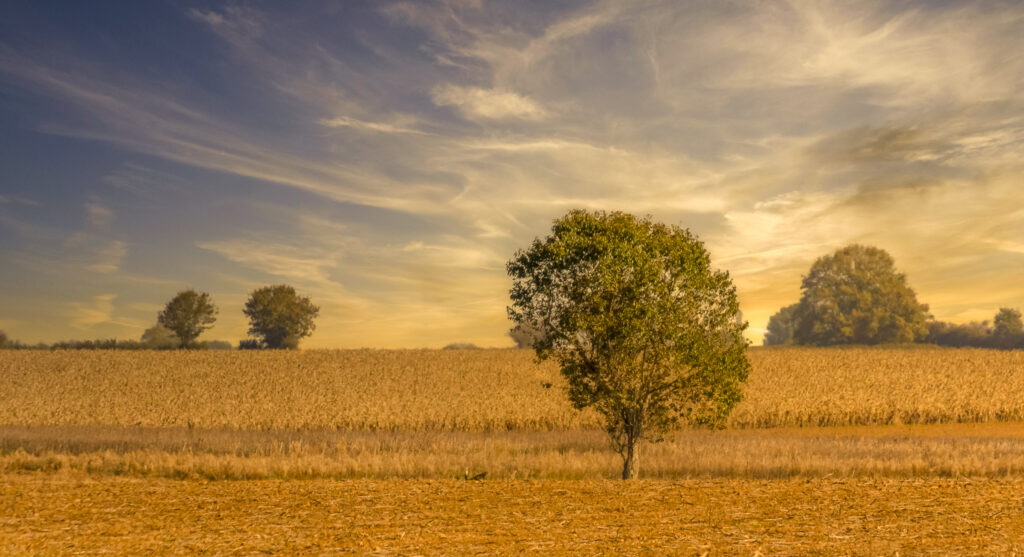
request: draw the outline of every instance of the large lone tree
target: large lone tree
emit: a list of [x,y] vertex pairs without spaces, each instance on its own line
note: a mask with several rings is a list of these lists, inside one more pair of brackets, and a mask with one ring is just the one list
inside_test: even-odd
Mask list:
[[163,311],[158,314],[157,323],[174,333],[177,337],[180,349],[191,346],[202,332],[212,327],[216,320],[217,308],[213,304],[208,293],[199,293],[192,289],[188,289],[178,293],[166,305]]
[[540,359],[552,358],[559,363],[572,404],[579,409],[593,407],[602,415],[613,444],[623,458],[623,479],[638,478],[641,440],[656,440],[682,422],[718,425],[741,398],[741,386],[750,369],[745,353],[747,345],[735,290],[728,273],[712,269],[710,255],[699,240],[687,230],[619,212],[606,213],[574,210],[554,222],[551,235],[516,253],[506,267],[513,281],[509,315],[518,325],[543,328],[545,333],[534,338],[533,347]]
[[813,345],[909,343],[927,336],[928,305],[919,303],[904,274],[897,272],[892,257],[880,248],[858,245],[850,245],[815,261],[802,283],[802,294],[797,311],[795,337],[797,344]]
[[260,339],[263,347],[274,349],[296,349],[300,339],[310,335],[315,328],[314,319],[318,316],[319,308],[312,303],[308,297],[298,295],[293,287],[281,284],[262,287],[252,292],[243,311],[250,321],[249,333]]

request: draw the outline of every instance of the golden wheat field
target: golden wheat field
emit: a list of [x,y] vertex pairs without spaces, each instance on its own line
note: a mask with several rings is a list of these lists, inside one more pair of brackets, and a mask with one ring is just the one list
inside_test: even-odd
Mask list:
[[[552,363],[538,364],[530,350],[435,351],[431,350],[350,350],[294,352],[75,352],[6,351],[0,354],[0,424],[37,425],[114,425],[156,427],[181,426],[207,429],[389,431],[526,431],[587,429],[600,426],[594,414],[572,410],[563,395],[561,378]],[[754,350],[749,355],[753,368],[742,403],[734,410],[728,425],[733,428],[1009,421],[1024,421],[1024,353],[972,349],[950,350],[808,349]]]
[[[492,479],[568,479],[616,477],[619,460],[593,414],[572,409],[565,399],[559,374],[552,364],[538,364],[530,352],[517,350],[441,351],[357,351],[291,352],[0,352],[0,471],[38,471],[174,478],[233,479],[385,478],[458,478],[483,474]],[[731,477],[768,478],[843,476],[924,477],[940,476],[1013,477],[1024,471],[1024,359],[1018,353],[977,350],[867,350],[784,349],[750,351],[753,367],[745,398],[724,431],[683,430],[643,448],[642,473],[649,478]]]
[[0,554],[195,553],[507,554],[512,552],[634,554],[1016,554],[1024,549],[1024,354],[978,350],[774,349],[749,351],[753,369],[743,401],[724,430],[683,430],[643,449],[640,482],[616,482],[621,463],[592,414],[574,411],[565,400],[557,369],[520,350],[441,351],[177,352],[0,352]]

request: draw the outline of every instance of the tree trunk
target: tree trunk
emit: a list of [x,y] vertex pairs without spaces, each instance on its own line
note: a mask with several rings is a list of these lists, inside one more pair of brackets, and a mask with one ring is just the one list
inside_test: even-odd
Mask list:
[[622,476],[623,480],[637,479],[639,475],[639,466],[640,446],[639,439],[631,435],[627,436],[627,443],[625,452],[623,456],[624,460],[624,464]]

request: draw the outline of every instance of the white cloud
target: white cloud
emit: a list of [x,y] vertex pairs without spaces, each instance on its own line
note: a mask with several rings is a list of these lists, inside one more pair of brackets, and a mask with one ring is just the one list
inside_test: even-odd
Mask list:
[[190,17],[206,23],[211,26],[216,27],[224,24],[224,17],[220,14],[211,10],[212,11],[205,11],[193,8],[189,12]]
[[210,10],[206,11],[194,8],[186,14],[193,19],[209,26],[211,30],[230,42],[238,44],[247,42],[263,33],[263,22],[259,12],[237,5],[229,5],[221,12]]
[[113,221],[113,211],[109,208],[94,202],[86,202],[85,207],[87,214],[87,221],[90,227],[97,229],[105,229],[109,228]]
[[474,87],[462,87],[450,84],[435,87],[432,91],[432,101],[439,106],[454,106],[467,117],[472,118],[498,119],[515,118],[530,120],[539,120],[544,118],[547,114],[545,110],[533,100],[513,92],[478,88]]
[[403,181],[357,164],[341,162],[328,158],[312,158],[305,154],[295,152],[284,143],[279,146],[265,146],[252,142],[247,131],[225,123],[215,116],[171,98],[157,86],[135,84],[131,86],[115,85],[122,76],[110,75],[101,68],[84,74],[70,69],[75,63],[66,60],[68,67],[40,63],[28,58],[0,58],[0,71],[13,75],[50,94],[57,94],[96,119],[97,126],[88,128],[52,123],[45,125],[42,130],[52,134],[113,143],[128,150],[154,155],[185,164],[267,181],[302,190],[333,200],[419,213],[437,212],[447,188],[442,184]]
[[402,247],[401,251],[405,254],[414,258],[417,264],[427,264],[441,268],[451,267],[481,270],[502,270],[506,261],[489,250],[469,246],[426,244],[420,241],[414,241]]
[[305,246],[241,239],[233,240],[201,242],[196,245],[200,248],[216,252],[227,259],[266,273],[303,282],[322,283],[331,283],[328,272],[337,265],[336,254],[327,253],[320,249]]
[[98,325],[109,323],[114,320],[114,301],[118,296],[115,294],[103,294],[95,296],[88,302],[72,302],[69,314],[71,324],[75,327],[85,329]]
[[114,240],[103,246],[97,248],[95,254],[95,259],[93,263],[88,264],[86,268],[92,271],[100,273],[111,274],[120,271],[121,265],[124,258],[127,254],[127,245],[124,241]]
[[426,132],[400,124],[366,121],[344,116],[341,116],[329,119],[323,119],[318,122],[325,127],[337,128],[341,127],[385,133],[399,133],[421,135],[433,135]]
[[0,195],[0,204],[10,204],[32,206],[38,206],[40,205],[37,201],[30,199],[18,196],[6,195]]

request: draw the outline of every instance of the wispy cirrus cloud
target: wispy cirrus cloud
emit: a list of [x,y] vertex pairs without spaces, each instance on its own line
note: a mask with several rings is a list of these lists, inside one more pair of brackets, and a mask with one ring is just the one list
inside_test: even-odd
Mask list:
[[333,200],[411,211],[436,211],[441,200],[435,193],[446,188],[441,184],[420,184],[419,188],[354,164],[331,161],[326,150],[317,155],[289,153],[289,149],[259,144],[247,138],[249,134],[202,109],[191,107],[167,96],[158,84],[137,83],[125,86],[121,77],[97,67],[89,76],[70,69],[77,64],[73,59],[64,60],[66,66],[40,63],[31,58],[8,54],[0,58],[0,69],[49,94],[73,103],[90,119],[86,123],[74,124],[47,122],[41,126],[42,130],[52,134],[111,143],[125,149],[166,158],[177,162],[292,187]]
[[323,284],[331,283],[327,271],[337,265],[336,255],[317,249],[299,245],[274,243],[248,239],[235,239],[220,241],[200,242],[197,247],[215,252],[229,260],[248,266],[271,275],[287,279]]
[[117,298],[117,294],[103,294],[95,296],[90,300],[86,302],[74,302],[70,304],[69,318],[72,325],[77,328],[88,329],[94,326],[109,323],[114,320],[114,302]]
[[17,196],[0,195],[0,204],[24,205],[33,206],[38,206],[39,204],[37,201],[23,197]]
[[[354,323],[383,345],[387,331],[404,341],[466,334],[485,344],[503,343],[505,280],[501,263],[517,248],[546,232],[551,220],[573,207],[628,211],[691,227],[707,242],[717,263],[732,272],[755,337],[772,313],[798,296],[800,276],[816,257],[849,242],[873,243],[891,251],[938,318],[962,318],[995,311],[994,304],[1024,305],[1024,290],[1004,278],[1020,271],[1023,224],[1018,179],[1024,169],[1024,69],[1021,7],[1014,3],[991,4],[767,2],[749,6],[644,0],[547,3],[526,9],[497,2],[386,2],[369,5],[314,4],[298,10],[265,5],[216,4],[181,10],[183,22],[216,42],[195,67],[201,79],[174,79],[181,74],[133,72],[85,52],[0,49],[0,70],[6,81],[62,106],[33,120],[36,130],[106,145],[134,156],[105,171],[99,181],[157,205],[177,199],[177,210],[201,223],[214,218],[183,201],[201,189],[229,225],[190,236],[182,253],[244,281],[287,280],[314,292],[339,316],[323,328],[324,336],[358,344]],[[116,276],[136,249],[120,232],[122,212],[94,197],[86,212],[91,270]],[[0,223],[28,232],[32,224],[13,210],[6,190],[0,200]],[[191,184],[173,165],[213,171]],[[235,199],[254,201],[234,215]],[[255,201],[274,209],[258,212]]]
[[507,118],[521,118],[529,120],[536,120],[543,119],[546,114],[545,110],[531,99],[513,92],[479,88],[475,87],[462,87],[450,84],[446,84],[434,88],[432,92],[432,101],[439,106],[454,106],[467,117],[474,118],[500,119]]
[[365,121],[345,116],[341,116],[333,118],[320,120],[319,123],[324,126],[334,128],[350,128],[358,130],[365,130],[384,133],[397,133],[421,135],[433,135],[428,132],[420,130],[398,123],[379,122]]

